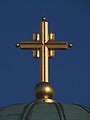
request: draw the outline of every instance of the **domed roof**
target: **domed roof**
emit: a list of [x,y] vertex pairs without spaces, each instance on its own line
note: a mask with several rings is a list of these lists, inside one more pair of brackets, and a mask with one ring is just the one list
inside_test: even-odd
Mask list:
[[48,34],[48,23],[45,18],[42,18],[42,22],[40,24],[40,34],[36,33],[33,34],[33,42],[22,42],[16,45],[18,47],[22,49],[33,49],[33,57],[37,58],[41,58],[41,77],[40,82],[35,88],[35,95],[37,100],[32,102],[33,103],[25,104],[12,105],[0,108],[0,120],[90,120],[90,108],[85,106],[78,105],[72,104],[64,104],[58,103],[53,100],[54,91],[52,86],[48,83],[48,58],[52,58],[55,56],[55,52],[54,50],[58,49],[63,50],[67,49],[73,46],[67,42],[54,42],[55,36],[55,34],[53,33]]
[[9,105],[10,106],[2,107],[0,109],[0,120],[90,120],[90,107],[83,106],[74,104],[63,104],[54,102],[52,103],[35,102],[31,102],[33,103],[25,104]]

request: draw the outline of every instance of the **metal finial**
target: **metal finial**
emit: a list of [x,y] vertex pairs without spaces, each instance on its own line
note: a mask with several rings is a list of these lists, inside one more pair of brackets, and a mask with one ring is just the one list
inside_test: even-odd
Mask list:
[[54,42],[55,36],[55,34],[54,33],[50,33],[49,35],[48,28],[48,22],[47,22],[45,17],[42,17],[42,22],[40,24],[40,34],[38,33],[33,34],[33,42],[28,41],[26,42],[21,42],[21,43],[16,45],[16,46],[21,48],[22,49],[32,49],[33,51],[33,56],[37,58],[37,57],[40,58],[40,81],[39,86],[38,84],[35,88],[35,95],[37,99],[52,99],[53,97],[54,92],[52,87],[49,82],[48,77],[48,60],[51,56],[53,58],[55,56],[55,52],[56,48],[58,50],[63,50],[67,49],[66,50],[71,47],[72,47],[72,46],[71,42],[70,44],[67,42]]
[[46,18],[44,17],[42,17],[42,21],[46,21]]
[[69,45],[70,49],[72,46],[71,42]]
[[16,46],[17,47],[19,47],[21,45],[17,43]]

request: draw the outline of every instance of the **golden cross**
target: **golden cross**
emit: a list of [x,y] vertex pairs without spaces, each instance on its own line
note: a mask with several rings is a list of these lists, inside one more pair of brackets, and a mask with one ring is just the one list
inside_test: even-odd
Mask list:
[[46,17],[45,19],[43,16],[42,21],[40,24],[40,34],[38,33],[34,33],[33,36],[33,40],[32,42],[26,41],[28,42],[21,42],[20,44],[16,44],[16,46],[21,48],[22,49],[33,49],[33,57],[38,58],[40,58],[41,62],[40,63],[40,72],[41,70],[40,74],[41,78],[40,79],[41,82],[48,82],[48,58],[53,58],[55,55],[55,49],[61,49],[59,50],[69,49],[67,48],[72,47],[72,44],[70,44],[67,42],[53,42],[54,38],[55,40],[55,35],[54,33],[50,33],[49,35],[48,30],[48,22],[46,21]]

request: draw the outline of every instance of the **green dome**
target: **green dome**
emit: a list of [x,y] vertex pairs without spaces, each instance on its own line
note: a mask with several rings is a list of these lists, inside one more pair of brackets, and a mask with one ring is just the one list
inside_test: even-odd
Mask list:
[[69,104],[54,103],[50,103],[36,102],[31,102],[33,103],[26,104],[22,104],[10,105],[5,107],[1,107],[0,110],[0,120],[90,120],[90,107],[82,106],[81,105]]

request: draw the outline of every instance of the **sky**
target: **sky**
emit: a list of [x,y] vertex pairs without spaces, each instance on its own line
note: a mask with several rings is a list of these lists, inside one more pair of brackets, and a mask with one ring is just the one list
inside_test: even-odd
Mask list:
[[41,17],[44,15],[49,23],[49,32],[55,32],[56,36],[55,41],[67,41],[73,44],[72,48],[66,51],[57,51],[54,59],[49,59],[49,82],[53,85],[55,93],[54,98],[57,102],[60,102],[70,104],[74,103],[75,104],[79,104],[83,105],[90,106],[90,49],[90,1],[88,0],[36,0],[38,1],[30,0],[0,0],[0,106],[6,106],[4,105],[23,103],[28,103],[35,100],[34,93],[34,88],[40,80],[40,63],[39,59],[34,59],[32,56],[32,51],[21,50],[15,47],[15,44],[24,41],[32,41],[32,36],[33,32],[40,32],[40,27]]

